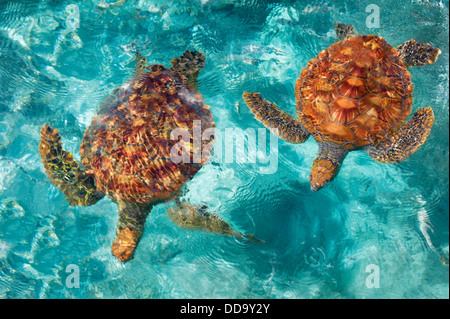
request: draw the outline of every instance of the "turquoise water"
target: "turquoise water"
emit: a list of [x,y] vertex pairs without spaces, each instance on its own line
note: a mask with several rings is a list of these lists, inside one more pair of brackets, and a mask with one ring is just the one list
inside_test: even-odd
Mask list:
[[[254,1],[165,1],[129,0],[107,7],[112,1],[0,1],[0,298],[449,298],[449,268],[440,260],[449,256],[449,39],[449,5],[448,1]],[[212,163],[205,166],[186,187],[186,197],[195,203],[203,202],[238,230],[258,236],[265,243],[246,243],[234,238],[179,229],[167,218],[165,204],[158,205],[147,220],[144,234],[133,260],[125,264],[119,262],[110,254],[117,218],[117,206],[107,197],[91,207],[70,207],[61,192],[48,181],[38,154],[39,130],[45,122],[59,129],[66,149],[79,158],[78,151],[83,134],[103,99],[133,75],[136,48],[152,63],[170,64],[170,60],[188,48],[202,51],[208,58],[199,78],[200,91],[211,109],[218,129],[237,128],[258,130],[263,125],[254,119],[241,98],[243,91],[255,91],[294,114],[294,83],[305,63],[335,41],[333,21],[353,24],[360,34],[379,34],[395,47],[412,38],[438,46],[443,51],[436,64],[410,69],[415,87],[413,110],[431,105],[437,117],[427,144],[400,165],[377,164],[362,152],[353,152],[348,155],[338,177],[328,186],[316,193],[309,191],[308,175],[318,147],[312,138],[299,146],[278,140],[277,168],[274,174],[262,174],[262,163]],[[368,29],[366,6],[376,4],[380,11],[379,28]],[[79,267],[79,288],[67,286],[70,264]],[[370,285],[374,267],[379,270],[379,289]],[[433,231],[425,232],[426,224],[432,225]]]

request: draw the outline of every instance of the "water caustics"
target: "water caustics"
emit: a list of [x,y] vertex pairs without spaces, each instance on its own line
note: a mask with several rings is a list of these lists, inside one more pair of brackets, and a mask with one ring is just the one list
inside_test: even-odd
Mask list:
[[[398,0],[385,1],[379,5],[380,23],[376,28],[367,24],[370,1],[212,1],[130,1],[97,0],[81,2],[0,1],[0,222],[0,298],[448,298],[448,264],[449,82],[448,1],[414,1],[400,6]],[[124,264],[110,254],[118,219],[118,206],[107,197],[88,207],[70,206],[62,192],[50,183],[39,155],[40,129],[45,122],[59,130],[65,148],[81,164],[80,147],[84,133],[107,96],[134,76],[136,50],[149,60],[147,65],[159,64],[169,67],[172,58],[180,56],[187,50],[203,52],[206,59],[197,84],[205,104],[210,106],[216,129],[223,134],[223,150],[233,137],[225,134],[227,128],[251,142],[254,134],[257,144],[239,144],[230,162],[213,153],[210,159],[186,185],[180,199],[199,206],[206,205],[218,223],[224,222],[238,234],[252,234],[265,242],[248,242],[236,237],[179,228],[166,213],[174,206],[163,204],[154,206],[133,259]],[[273,144],[269,133],[265,134],[266,154],[262,154],[258,132],[263,126],[253,115],[242,98],[243,92],[260,92],[263,97],[291,115],[295,115],[295,81],[311,59],[336,42],[335,21],[354,25],[359,34],[382,36],[393,48],[411,39],[438,47],[442,52],[435,64],[409,69],[414,88],[411,114],[427,106],[433,107],[435,121],[426,143],[401,164],[375,163],[366,153],[357,151],[348,154],[334,181],[316,193],[311,191],[308,179],[318,146],[312,139],[298,145],[279,140]],[[79,288],[71,288],[67,280],[72,264],[79,268],[80,273]],[[276,172],[267,174],[269,163],[263,161],[270,153],[270,144],[276,146]],[[370,269],[379,269],[379,289],[369,283]],[[257,153],[255,160],[238,160],[239,154]]]

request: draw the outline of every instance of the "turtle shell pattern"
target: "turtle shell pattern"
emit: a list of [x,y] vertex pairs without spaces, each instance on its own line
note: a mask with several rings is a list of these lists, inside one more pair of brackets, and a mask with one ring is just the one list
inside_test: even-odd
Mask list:
[[296,93],[297,111],[299,120],[317,141],[331,141],[352,150],[370,144],[376,144],[402,125],[411,112],[412,96],[413,89],[410,74],[398,56],[396,49],[390,46],[383,38],[373,35],[351,37],[332,45],[327,49],[323,50],[316,58],[312,59],[301,73],[295,87]]
[[[194,140],[193,121],[201,121],[198,127],[202,130],[215,126],[208,106],[204,104],[200,94],[194,92],[184,85],[182,76],[160,65],[146,67],[147,71],[138,79],[130,81],[117,90],[106,101],[86,131],[80,148],[81,162],[87,173],[94,175],[97,188],[115,200],[119,200],[142,204],[158,203],[172,197],[201,167],[207,159],[211,150],[210,143],[212,138],[202,141]],[[182,139],[172,140],[170,134],[176,128],[184,128],[190,132],[190,155],[191,163],[177,162],[171,160],[171,149]],[[200,161],[193,161],[193,145],[201,146],[203,153]],[[176,146],[175,151],[181,156],[181,150]]]

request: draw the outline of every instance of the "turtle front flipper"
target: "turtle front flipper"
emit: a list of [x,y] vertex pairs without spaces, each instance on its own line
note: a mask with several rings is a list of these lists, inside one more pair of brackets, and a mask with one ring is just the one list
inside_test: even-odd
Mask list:
[[244,92],[243,98],[250,109],[255,116],[257,120],[261,121],[264,125],[272,131],[282,139],[288,142],[297,144],[305,142],[308,138],[310,134],[303,126],[302,124],[297,121],[291,116],[281,110],[273,104],[263,99],[259,93],[252,93]]
[[350,37],[355,36],[355,29],[353,25],[346,25],[341,23],[335,22],[334,25],[336,34],[339,41],[341,41],[345,40]]
[[192,88],[196,87],[197,78],[200,70],[204,67],[205,63],[205,56],[201,52],[193,51],[186,50],[184,54],[180,57],[171,60],[172,65],[171,70],[177,73],[182,75],[185,79],[185,84]]
[[431,45],[427,43],[426,44],[417,42],[413,39],[402,44],[397,48],[399,56],[403,62],[406,67],[415,66],[421,66],[434,63],[437,59],[441,52],[441,49],[435,48]]
[[378,162],[385,163],[399,163],[403,161],[419,149],[421,145],[425,143],[433,125],[434,117],[433,111],[429,106],[418,110],[410,120],[406,123],[397,131],[387,137],[376,145],[367,146],[365,150],[372,159]]
[[313,163],[312,169],[309,177],[309,181],[311,186],[311,191],[317,191],[331,182],[337,175],[340,169],[342,163],[344,159],[348,152],[348,150],[333,143],[327,143],[323,142],[319,144],[319,150],[318,154]]
[[234,229],[227,223],[223,221],[220,217],[215,214],[211,214],[207,212],[207,206],[204,205],[200,206],[196,206],[186,202],[177,201],[177,205],[169,209],[167,213],[170,219],[181,228],[188,230],[195,230],[213,233],[228,236],[233,236],[239,239],[247,238],[249,241],[264,242],[250,234],[246,235]]
[[39,146],[40,155],[42,159],[46,172],[53,184],[57,186],[65,195],[70,205],[75,206],[88,206],[94,204],[105,195],[98,191],[95,186],[95,182],[93,176],[84,172],[79,166],[76,160],[74,160],[73,155],[62,148],[61,139],[57,129],[52,128],[45,123],[40,132],[41,140]]
[[152,208],[152,205],[141,205],[134,203],[122,201],[118,201],[119,211],[119,215],[116,232],[117,237],[112,246],[112,253],[119,260],[123,262],[129,261],[132,257],[141,237],[142,237],[146,219]]

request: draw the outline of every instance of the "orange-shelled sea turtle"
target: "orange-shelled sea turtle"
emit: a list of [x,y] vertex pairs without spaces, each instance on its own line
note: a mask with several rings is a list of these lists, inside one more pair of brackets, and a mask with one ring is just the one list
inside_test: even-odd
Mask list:
[[[40,154],[46,171],[51,180],[65,195],[70,204],[76,206],[88,206],[94,204],[106,195],[119,205],[119,215],[117,229],[117,237],[112,246],[112,253],[120,260],[125,262],[131,258],[143,233],[145,221],[153,206],[171,200],[176,200],[176,206],[169,210],[169,217],[182,228],[193,229],[255,240],[251,235],[245,235],[233,229],[216,215],[207,213],[203,206],[195,206],[179,200],[183,185],[193,177],[206,162],[211,152],[213,135],[208,138],[202,137],[206,129],[214,127],[213,117],[209,107],[205,105],[196,85],[197,76],[204,65],[205,58],[201,53],[187,51],[180,57],[172,60],[172,67],[168,69],[161,65],[145,66],[146,60],[138,52],[134,77],[119,88],[105,101],[85,133],[80,148],[82,169],[71,154],[63,149],[58,131],[45,124],[41,130]],[[193,160],[193,146],[195,135],[187,141],[170,138],[174,129],[185,129],[192,134],[194,121],[198,121],[201,137],[201,160]],[[171,151],[176,143],[189,143],[190,161],[172,161]]]
[[295,85],[296,107],[298,118],[294,118],[263,98],[259,93],[244,93],[243,97],[255,117],[267,127],[276,132],[281,139],[293,143],[304,143],[311,134],[319,144],[319,153],[314,161],[309,179],[312,191],[316,191],[330,182],[337,174],[347,153],[354,150],[364,150],[375,161],[385,163],[398,163],[409,157],[426,141],[434,120],[433,110],[429,107],[421,108],[405,123],[411,112],[413,87],[411,83],[411,75],[407,68],[411,66],[419,66],[434,63],[441,51],[429,45],[417,42],[413,39],[402,44],[396,48],[389,45],[382,37],[374,35],[356,35],[353,26],[336,23],[335,27],[339,41],[319,53],[317,57],[312,59],[302,71]]

